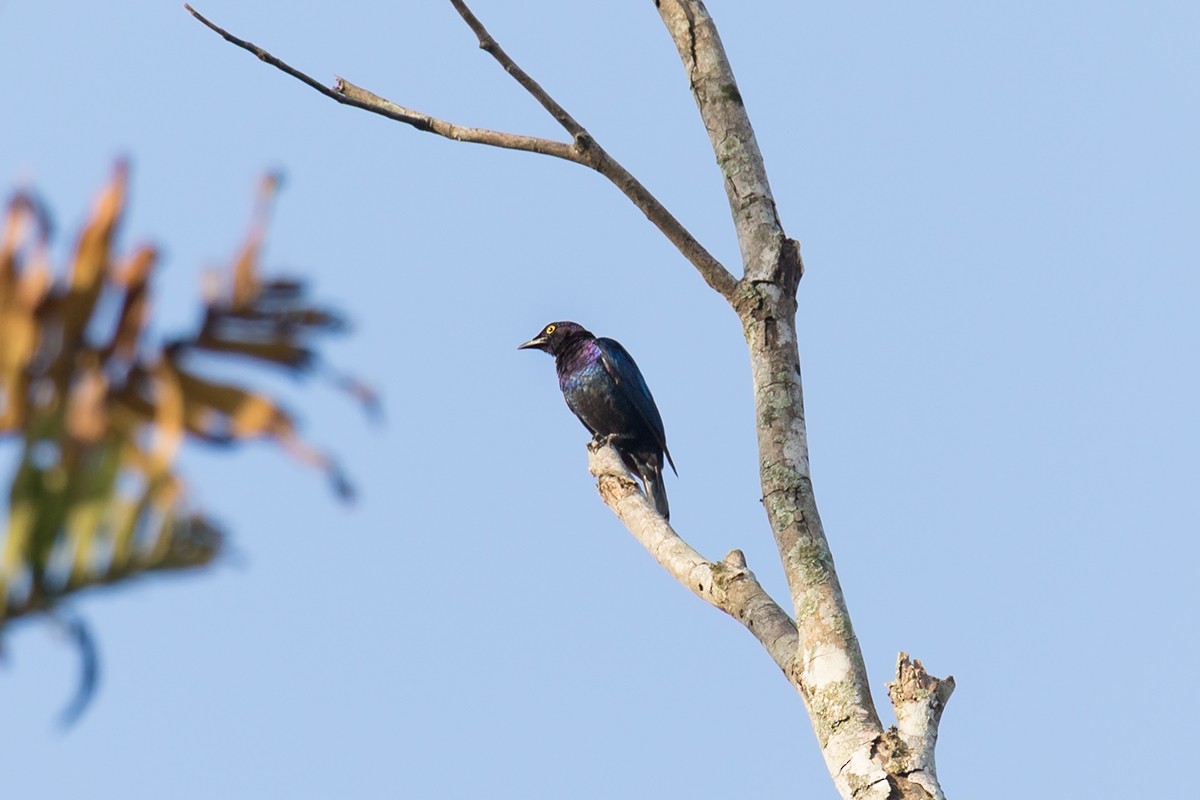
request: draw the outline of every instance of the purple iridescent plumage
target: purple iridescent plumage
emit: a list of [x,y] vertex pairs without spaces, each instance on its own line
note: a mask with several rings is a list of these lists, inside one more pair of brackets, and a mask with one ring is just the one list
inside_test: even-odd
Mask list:
[[560,388],[569,407],[595,437],[613,437],[613,443],[628,468],[641,479],[647,494],[663,518],[669,518],[669,511],[662,474],[663,458],[675,469],[666,444],[662,420],[645,380],[631,355],[615,340],[596,337],[574,322],[556,322],[546,326],[538,336],[520,347],[541,349],[555,357]]

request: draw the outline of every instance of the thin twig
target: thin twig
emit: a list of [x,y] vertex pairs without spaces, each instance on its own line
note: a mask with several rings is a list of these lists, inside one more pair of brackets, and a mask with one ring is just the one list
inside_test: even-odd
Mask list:
[[453,6],[478,38],[480,48],[494,57],[517,82],[548,111],[553,118],[576,140],[589,135],[586,130],[531,77],[512,60],[462,0],[450,0]]
[[735,304],[738,281],[630,172],[597,143],[589,139],[579,139],[580,143],[591,141],[588,165],[607,178],[631,200],[697,270],[708,285],[728,301],[731,305]]
[[452,140],[536,153],[555,157],[576,163],[582,163],[571,144],[543,138],[458,125],[396,104],[338,76],[334,89],[339,102],[373,112],[410,125],[417,129],[437,134]]
[[478,38],[480,48],[490,55],[572,136],[579,159],[573,159],[597,171],[622,191],[697,269],[708,284],[729,301],[733,301],[737,281],[646,188],[598,143],[590,133],[578,122],[508,55],[462,0],[449,0]]
[[627,170],[595,141],[591,135],[536,82],[514,62],[461,0],[450,0],[477,37],[481,48],[487,52],[572,135],[573,143],[486,129],[461,126],[394,103],[339,77],[333,87],[328,87],[250,42],[237,37],[213,23],[186,3],[185,8],[200,22],[223,38],[339,103],[362,109],[453,140],[541,154],[589,167],[610,180],[677,248],[696,267],[707,284],[728,300],[733,300],[738,283],[736,278]]
[[340,78],[333,87],[327,86],[283,61],[251,42],[239,38],[213,23],[186,3],[184,8],[204,25],[232,44],[243,49],[337,102],[372,112],[409,125],[419,130],[434,133],[453,140],[549,155],[582,164],[570,144],[553,140],[492,130],[461,126],[396,104]]

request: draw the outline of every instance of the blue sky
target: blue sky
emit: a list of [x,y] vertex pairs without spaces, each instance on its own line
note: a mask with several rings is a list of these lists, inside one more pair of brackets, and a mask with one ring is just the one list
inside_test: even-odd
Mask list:
[[[750,635],[670,581],[599,502],[586,470],[584,430],[561,403],[548,357],[514,349],[551,319],[575,319],[634,353],[657,399],[680,475],[667,481],[675,527],[710,558],[738,546],[775,597],[787,597],[759,502],[749,372],[736,318],[638,212],[598,176],[563,162],[448,142],[330,102],[209,34],[174,2],[75,4],[0,2],[0,183],[36,185],[56,212],[60,231],[75,229],[118,154],[133,158],[132,201],[122,243],[157,240],[168,258],[155,289],[169,326],[189,326],[201,269],[224,262],[242,239],[257,177],[269,167],[285,171],[265,262],[312,276],[319,294],[352,314],[356,331],[327,348],[333,362],[377,384],[388,422],[375,428],[327,386],[286,387],[314,442],[338,451],[362,494],[357,507],[340,506],[319,477],[263,445],[230,458],[194,448],[183,459],[195,498],[233,530],[237,557],[205,576],[153,581],[79,602],[101,641],[104,680],[94,706],[66,736],[51,725],[74,685],[75,655],[49,625],[11,630],[0,680],[0,747],[11,797],[578,797],[834,796],[800,702]],[[951,797],[1007,798],[1015,782],[1031,797],[1173,796],[1195,717],[1197,521],[1198,257],[1200,107],[1195,102],[1200,14],[1194,3],[838,4],[713,4],[790,234],[801,241],[807,269],[800,296],[801,343],[815,489],[879,702],[901,648],[959,682],[942,725],[938,770]],[[671,43],[651,5],[479,1],[472,6],[510,53],[732,268],[738,254],[717,170]],[[448,3],[257,3],[199,0],[201,12],[323,80],[339,74],[394,101],[463,123],[558,137],[554,123],[482,52]]]

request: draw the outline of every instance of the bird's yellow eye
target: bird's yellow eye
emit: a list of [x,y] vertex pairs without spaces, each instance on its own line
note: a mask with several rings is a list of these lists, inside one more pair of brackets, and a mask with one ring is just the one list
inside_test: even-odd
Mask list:
[[547,326],[545,330],[545,334],[550,335],[548,334],[553,334],[556,328],[557,327],[553,324]]

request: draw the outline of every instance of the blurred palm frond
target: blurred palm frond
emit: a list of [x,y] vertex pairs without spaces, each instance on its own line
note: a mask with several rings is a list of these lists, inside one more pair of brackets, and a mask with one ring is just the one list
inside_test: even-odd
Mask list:
[[[339,494],[348,498],[353,492],[332,458],[301,440],[294,418],[267,392],[201,375],[189,356],[197,352],[304,375],[319,363],[313,336],[345,330],[346,322],[336,311],[311,305],[303,282],[290,278],[263,278],[259,262],[277,177],[263,180],[248,237],[225,274],[206,280],[203,320],[197,332],[155,344],[147,341],[152,279],[159,255],[153,246],[142,246],[123,256],[114,252],[127,194],[128,168],[119,162],[81,230],[69,267],[56,277],[49,258],[50,217],[33,193],[17,191],[9,201],[0,236],[0,440],[10,439],[21,447],[9,493],[7,530],[0,547],[0,625],[18,618],[55,610],[64,599],[83,589],[120,583],[141,575],[206,567],[221,553],[226,536],[215,522],[187,504],[184,482],[175,469],[175,455],[186,438],[228,446],[262,438],[324,471]],[[377,405],[373,392],[356,381],[336,375],[337,383],[369,409]],[[77,642],[92,641],[81,621],[71,624]],[[71,717],[86,703],[86,693],[72,705]]]

